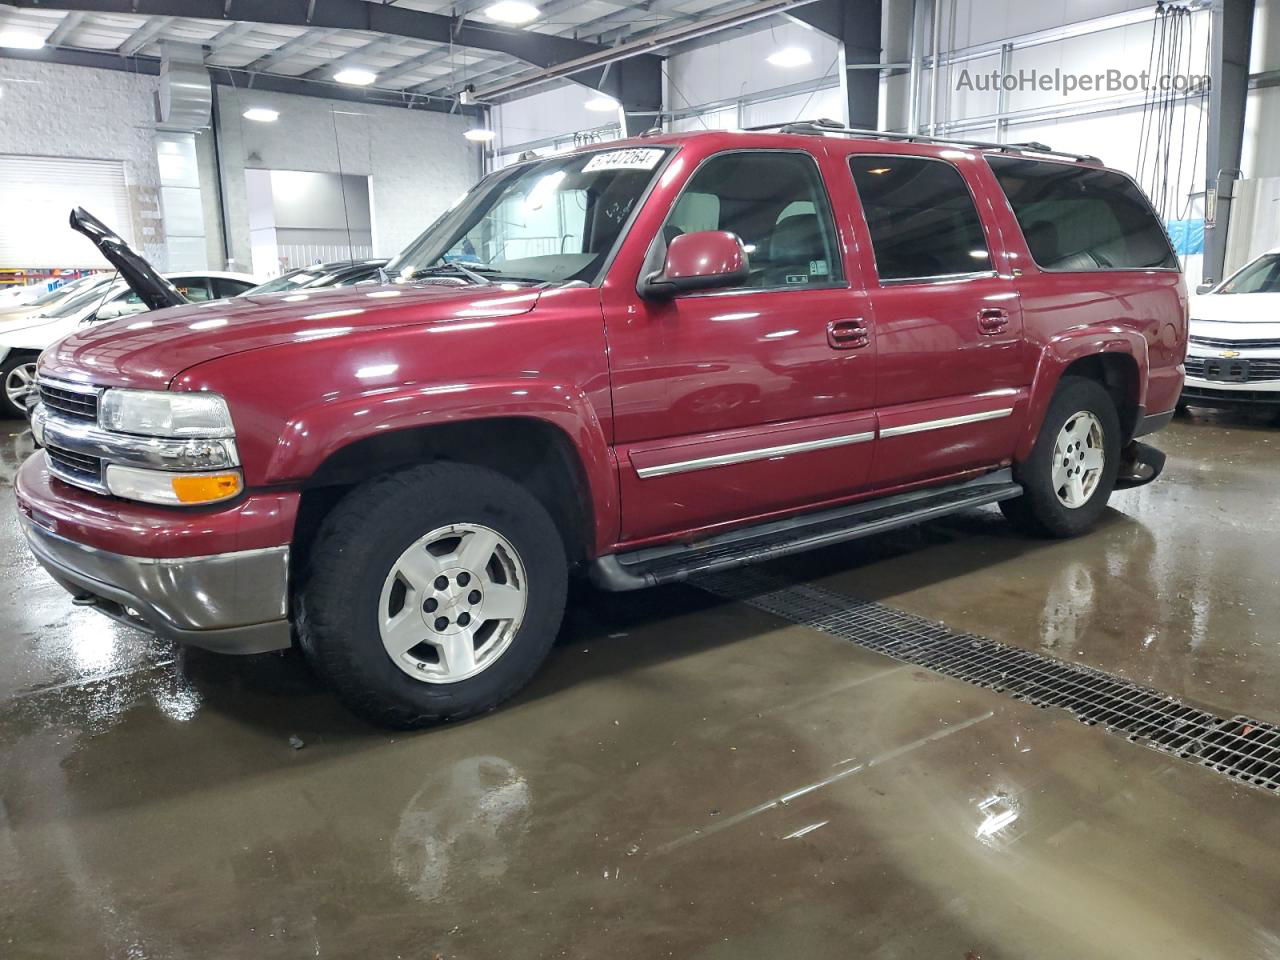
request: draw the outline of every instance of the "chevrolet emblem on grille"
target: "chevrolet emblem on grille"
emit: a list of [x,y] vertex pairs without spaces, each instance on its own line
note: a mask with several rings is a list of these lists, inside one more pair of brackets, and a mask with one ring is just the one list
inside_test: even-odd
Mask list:
[[1241,356],[1240,351],[1232,350],[1221,351],[1220,355],[1222,358],[1233,359]]

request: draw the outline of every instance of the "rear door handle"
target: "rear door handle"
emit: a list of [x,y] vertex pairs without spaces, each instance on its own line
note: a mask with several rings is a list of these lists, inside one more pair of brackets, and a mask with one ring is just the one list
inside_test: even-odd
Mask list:
[[978,324],[981,335],[996,335],[1007,330],[1009,323],[1009,315],[1003,308],[983,308],[978,311]]
[[845,350],[862,348],[867,346],[870,342],[868,329],[862,318],[847,319],[830,321],[827,325],[827,337],[829,345],[834,349]]

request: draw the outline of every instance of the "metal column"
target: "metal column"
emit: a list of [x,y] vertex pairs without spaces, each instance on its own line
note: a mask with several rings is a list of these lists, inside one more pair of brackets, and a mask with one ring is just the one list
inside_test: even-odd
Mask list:
[[1203,277],[1205,281],[1222,279],[1224,271],[1228,231],[1235,181],[1239,179],[1248,84],[1249,58],[1255,6],[1254,0],[1213,0],[1211,9],[1212,25],[1208,130],[1206,145],[1206,181]]

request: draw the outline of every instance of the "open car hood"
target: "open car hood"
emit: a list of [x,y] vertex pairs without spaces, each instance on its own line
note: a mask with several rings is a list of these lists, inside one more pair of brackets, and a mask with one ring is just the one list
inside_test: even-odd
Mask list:
[[157,273],[148,261],[133,250],[104,224],[82,208],[78,207],[72,210],[69,221],[72,229],[87,237],[119,272],[120,276],[151,310],[181,305],[188,302],[174,285]]

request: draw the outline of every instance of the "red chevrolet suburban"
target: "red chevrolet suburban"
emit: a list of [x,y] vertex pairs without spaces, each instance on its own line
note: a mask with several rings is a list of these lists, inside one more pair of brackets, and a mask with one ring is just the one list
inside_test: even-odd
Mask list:
[[[49,348],[40,359],[32,430],[41,448],[22,466],[15,489],[31,550],[78,602],[183,643],[234,654],[277,650],[296,643],[351,707],[378,722],[404,727],[474,715],[515,694],[546,658],[561,621],[569,575],[583,572],[605,590],[629,590],[807,549],[992,502],[1019,528],[1049,537],[1080,534],[1097,521],[1114,489],[1154,479],[1164,455],[1135,439],[1168,423],[1182,389],[1188,305],[1179,265],[1153,209],[1128,176],[1042,146],[959,143],[844,130],[819,122],[764,132],[653,135],[517,163],[490,174],[386,267],[385,283],[179,306],[86,329]],[[98,236],[102,248],[157,308],[168,303],[154,271]]]

